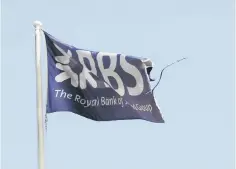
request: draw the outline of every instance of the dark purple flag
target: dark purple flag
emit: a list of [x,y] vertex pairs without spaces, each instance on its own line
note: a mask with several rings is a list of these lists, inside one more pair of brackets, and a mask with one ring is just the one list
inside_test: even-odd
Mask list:
[[47,113],[51,113],[61,111],[69,111],[87,118],[98,121],[126,120],[131,119],[141,119],[153,122],[160,123],[164,122],[159,109],[156,104],[154,97],[151,91],[150,80],[150,72],[152,68],[152,63],[149,59],[136,57],[113,53],[91,51],[77,48],[66,44],[58,40],[46,32],[44,32],[47,46],[48,64],[48,92]]

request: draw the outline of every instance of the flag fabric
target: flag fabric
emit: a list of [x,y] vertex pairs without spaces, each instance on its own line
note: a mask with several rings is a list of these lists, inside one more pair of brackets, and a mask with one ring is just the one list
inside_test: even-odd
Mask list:
[[152,122],[163,123],[164,121],[151,91],[150,81],[153,81],[150,77],[150,72],[153,66],[151,60],[146,58],[142,58],[120,54],[104,52],[99,52],[81,49],[67,44],[57,39],[48,33],[44,31],[46,41],[48,61],[48,76],[47,113],[63,111],[71,112],[96,121],[104,121],[140,119]]

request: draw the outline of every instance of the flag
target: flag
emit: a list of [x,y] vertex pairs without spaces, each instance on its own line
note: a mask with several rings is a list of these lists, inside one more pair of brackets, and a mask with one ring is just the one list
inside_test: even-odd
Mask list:
[[151,82],[150,73],[153,66],[151,60],[146,58],[142,58],[121,54],[104,52],[100,52],[82,49],[69,45],[57,39],[48,33],[44,31],[46,41],[48,61],[48,76],[47,113],[52,113],[62,111],[71,112],[95,121],[106,121],[123,120],[140,119],[157,123],[163,123],[164,121],[151,91],[150,80]]

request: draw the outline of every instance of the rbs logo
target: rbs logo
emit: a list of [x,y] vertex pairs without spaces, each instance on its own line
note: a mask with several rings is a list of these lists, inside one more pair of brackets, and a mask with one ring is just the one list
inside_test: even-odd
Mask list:
[[[105,82],[104,83],[105,87],[109,88],[109,87],[113,88],[120,96],[124,96],[125,92],[124,84],[121,77],[123,72],[118,74],[115,70],[118,65],[126,73],[132,76],[135,80],[135,85],[127,86],[127,90],[130,96],[138,96],[143,92],[144,88],[144,81],[141,73],[137,67],[131,64],[126,61],[126,55],[120,55],[119,61],[116,53],[111,53],[99,52],[96,57],[96,59],[92,58],[92,54],[90,51],[80,50],[75,50],[79,61],[82,66],[82,71],[78,74],[73,71],[69,65],[72,58],[72,54],[70,50],[66,53],[64,50],[54,43],[55,47],[64,55],[55,57],[55,59],[58,63],[55,64],[57,69],[64,71],[55,77],[56,82],[62,82],[69,79],[71,80],[71,85],[75,87],[79,87],[82,89],[87,89],[87,82],[94,88],[98,88],[98,84],[91,74],[98,76],[98,74],[95,62],[96,62],[100,71]],[[113,77],[118,85],[117,89],[114,89],[110,81],[108,77]],[[103,61],[105,56],[109,58],[110,62],[108,67],[105,67]],[[85,65],[85,59],[89,62],[90,68]],[[139,68],[143,69],[142,67]]]

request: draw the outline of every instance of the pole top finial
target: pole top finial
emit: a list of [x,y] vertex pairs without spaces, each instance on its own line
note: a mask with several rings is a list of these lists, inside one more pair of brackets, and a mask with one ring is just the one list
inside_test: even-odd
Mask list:
[[42,27],[42,23],[41,22],[36,20],[36,22],[35,20],[33,24],[35,28],[41,28]]

